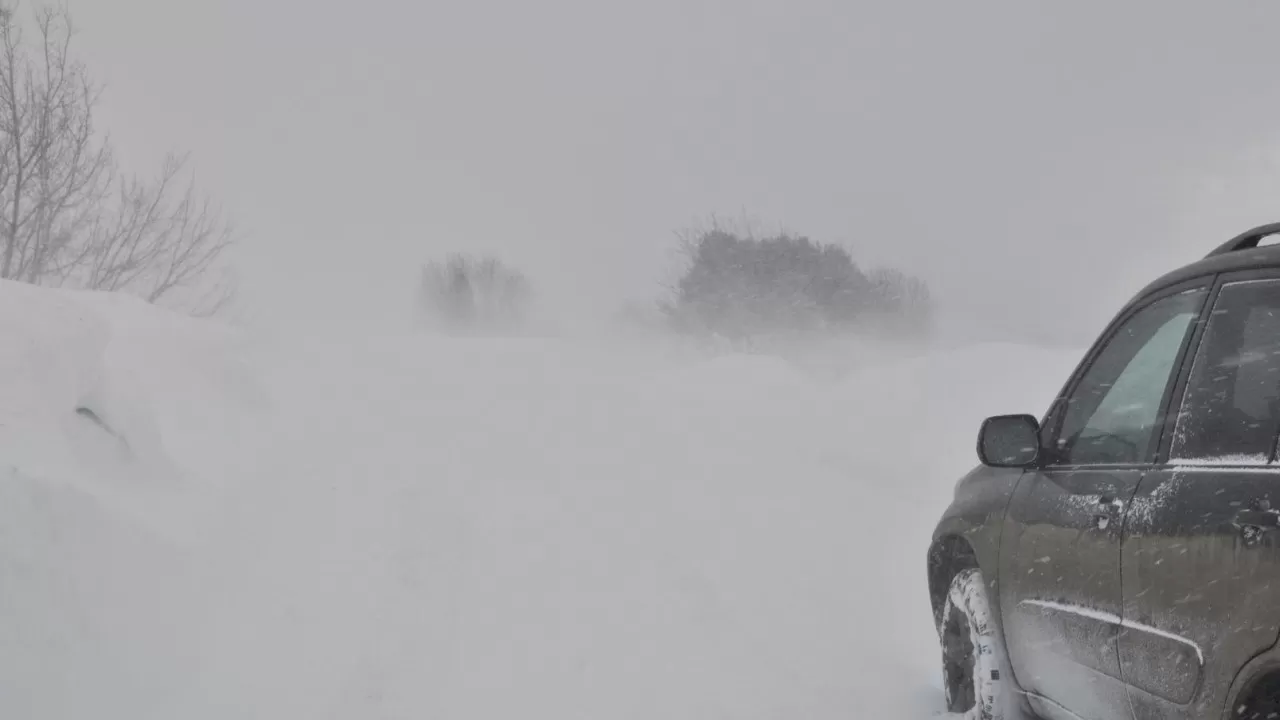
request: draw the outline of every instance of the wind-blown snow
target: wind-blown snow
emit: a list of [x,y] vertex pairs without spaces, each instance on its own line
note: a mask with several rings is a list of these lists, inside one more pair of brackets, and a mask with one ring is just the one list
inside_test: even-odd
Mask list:
[[124,298],[56,292],[0,283],[0,674],[0,717],[47,718],[777,718],[925,718],[940,710],[936,649],[925,587],[924,556],[930,532],[958,477],[973,464],[973,439],[982,416],[1043,409],[1075,359],[1075,353],[990,344],[875,365],[835,380],[808,376],[781,360],[748,356],[690,357],[657,347],[543,339],[499,340],[381,337],[253,342],[213,325],[174,317]]

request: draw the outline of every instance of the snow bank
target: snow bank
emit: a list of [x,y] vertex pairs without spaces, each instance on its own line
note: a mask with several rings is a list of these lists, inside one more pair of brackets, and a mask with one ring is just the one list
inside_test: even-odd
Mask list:
[[128,297],[46,290],[0,281],[0,588],[0,717],[147,716],[148,707],[166,697],[165,683],[176,682],[198,651],[190,629],[207,609],[200,549],[221,543],[214,491],[237,467],[242,419],[265,398],[235,354],[229,332],[173,316]]
[[238,352],[235,336],[227,329],[165,313],[129,296],[48,290],[0,280],[0,459],[13,470],[101,493],[149,484],[160,488],[191,477],[207,483],[219,465],[223,446],[236,444],[243,413],[263,404],[265,396]]
[[[0,595],[0,717],[364,718],[607,718],[928,718],[941,704],[922,562],[929,532],[957,477],[971,466],[976,425],[988,413],[1042,410],[1074,359],[1073,354],[1010,346],[976,347],[868,368],[836,380],[821,380],[770,358],[734,356],[694,360],[561,340],[446,340],[431,338],[348,338],[245,347],[232,334],[116,300],[0,286],[0,379],[0,393],[20,399],[0,424],[0,584],[15,591]],[[110,457],[92,448],[75,407],[87,403],[131,448]]]

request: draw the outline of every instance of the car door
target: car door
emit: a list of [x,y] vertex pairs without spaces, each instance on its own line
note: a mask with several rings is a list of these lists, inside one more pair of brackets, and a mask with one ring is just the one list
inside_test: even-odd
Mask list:
[[1234,675],[1249,659],[1275,643],[1280,629],[1280,471],[1275,455],[1280,403],[1280,277],[1255,274],[1224,278],[1182,384],[1176,427],[1160,452],[1170,458],[1144,477],[1131,507],[1122,548],[1123,628],[1119,642],[1122,674],[1129,684],[1137,718],[1218,718]]
[[1007,646],[1015,679],[1039,714],[1048,717],[1080,717],[1089,720],[1118,720],[1131,717],[1117,651],[1122,599],[1120,550],[1125,509],[1156,454],[1171,387],[1208,293],[1205,286],[1191,286],[1159,296],[1120,316],[1096,347],[1045,420],[1041,466],[1025,473],[1011,500],[1002,535],[999,583]]

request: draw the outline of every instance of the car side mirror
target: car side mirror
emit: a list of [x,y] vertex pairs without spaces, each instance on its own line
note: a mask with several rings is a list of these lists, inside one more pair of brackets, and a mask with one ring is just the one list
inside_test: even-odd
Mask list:
[[1032,415],[1006,415],[991,417],[983,422],[978,439],[978,455],[983,464],[992,467],[1026,467],[1034,464],[1040,456],[1039,421]]

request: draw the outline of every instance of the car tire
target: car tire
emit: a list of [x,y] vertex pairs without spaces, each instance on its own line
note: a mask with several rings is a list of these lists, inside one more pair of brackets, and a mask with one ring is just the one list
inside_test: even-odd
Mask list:
[[997,637],[983,577],[980,569],[970,568],[957,573],[950,582],[939,630],[943,658],[943,679],[948,712],[953,717],[965,720],[1004,720],[1006,702],[1002,685],[1002,670],[1004,666],[1003,646]]

